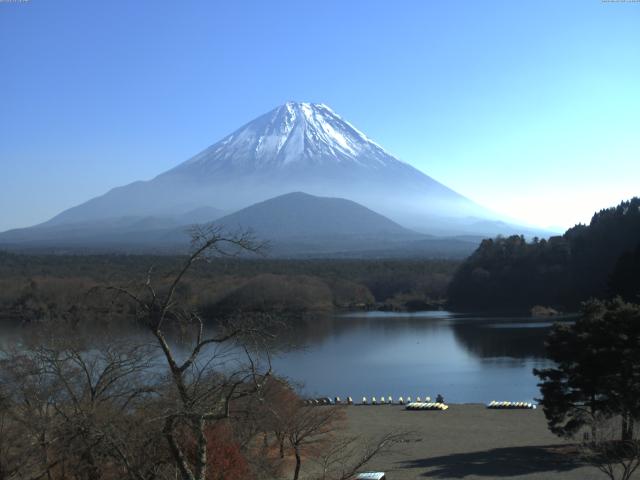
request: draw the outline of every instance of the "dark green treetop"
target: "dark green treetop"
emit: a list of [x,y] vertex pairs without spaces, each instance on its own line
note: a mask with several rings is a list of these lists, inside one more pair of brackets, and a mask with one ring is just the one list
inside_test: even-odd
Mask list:
[[617,298],[611,301],[592,300],[583,304],[582,316],[574,325],[556,324],[549,335],[546,346],[549,357],[556,363],[556,367],[533,371],[541,380],[540,386],[542,397],[541,402],[551,431],[557,435],[570,437],[584,427],[593,425],[597,416],[620,416],[622,421],[622,440],[629,439],[633,432],[634,420],[640,419],[640,307]]

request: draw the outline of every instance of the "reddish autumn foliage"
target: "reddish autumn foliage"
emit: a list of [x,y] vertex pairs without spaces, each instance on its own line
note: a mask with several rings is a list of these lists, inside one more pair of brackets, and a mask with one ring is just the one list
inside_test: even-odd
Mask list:
[[208,441],[208,480],[248,480],[252,478],[251,472],[247,461],[241,452],[239,444],[234,440],[232,427],[225,423],[220,423],[209,428],[206,433]]

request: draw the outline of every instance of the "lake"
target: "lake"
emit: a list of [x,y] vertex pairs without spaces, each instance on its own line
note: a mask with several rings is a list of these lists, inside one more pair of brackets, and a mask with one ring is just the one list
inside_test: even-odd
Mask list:
[[[287,346],[287,351],[279,353],[271,359],[275,374],[286,377],[299,386],[304,395],[316,397],[352,396],[358,402],[364,396],[420,397],[442,395],[451,403],[488,402],[492,400],[530,401],[540,396],[532,369],[550,366],[551,362],[545,358],[544,340],[553,322],[547,318],[477,316],[440,311],[410,313],[382,312],[358,312],[294,322],[295,326],[278,335],[277,342]],[[19,344],[25,333],[19,326],[3,323],[0,327],[0,347]],[[130,325],[116,327],[116,337],[150,341],[148,334]],[[102,333],[89,329],[89,336],[112,341]],[[572,321],[571,317],[553,319],[560,321]],[[177,351],[181,350],[180,343],[176,343]],[[166,368],[161,361],[158,368]]]
[[[495,400],[530,401],[540,396],[536,378],[532,373],[532,368],[542,368],[552,365],[544,356],[544,339],[553,322],[548,319],[501,317],[485,317],[438,311],[406,314],[391,312],[360,312],[341,315],[309,327],[298,335],[305,336],[306,347],[279,355],[273,361],[274,371],[304,385],[301,390],[308,396],[351,396],[358,401],[364,396],[423,397],[428,395],[434,398],[440,392],[451,403],[484,402]],[[565,317],[559,321],[571,321]]]

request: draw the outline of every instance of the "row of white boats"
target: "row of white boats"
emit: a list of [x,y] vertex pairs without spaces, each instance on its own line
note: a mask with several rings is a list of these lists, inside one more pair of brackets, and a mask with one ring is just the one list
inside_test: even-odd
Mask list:
[[[386,405],[384,404],[393,405],[407,405],[413,403],[410,396],[406,397],[406,399],[402,396],[399,397],[394,401],[393,397],[388,396],[385,401],[385,396],[378,397],[372,396],[369,404],[367,397],[363,397],[361,404],[364,405]],[[427,396],[424,398],[424,402],[430,402],[431,398]],[[420,403],[423,402],[419,396],[414,401]]]
[[438,402],[413,402],[406,405],[406,410],[438,410],[443,411],[449,409],[448,405]]
[[524,402],[497,401],[491,401],[487,406],[487,408],[494,409],[536,409],[536,405],[532,403]]
[[[349,396],[344,399],[337,396],[333,398],[325,397],[305,400],[304,403],[308,405],[406,405],[412,403],[412,397],[409,396],[405,398],[401,396],[394,400],[392,396],[383,396],[377,397],[373,396],[369,398],[365,396],[362,397],[361,402],[354,402],[353,398]],[[424,397],[424,402],[430,402],[431,398],[428,396]],[[423,400],[418,396],[414,401],[419,403],[423,401]]]
[[[427,396],[422,400],[419,396],[415,398],[415,402],[410,396],[404,397],[401,396],[394,400],[392,396],[370,397],[362,397],[361,402],[356,403],[351,396],[344,399],[337,396],[333,398],[325,397],[314,399],[308,399],[303,402],[307,405],[404,405],[409,410],[445,410],[450,408],[442,401],[431,402],[431,398]],[[528,402],[494,401],[487,404],[487,408],[492,409],[536,409],[536,404]],[[440,396],[437,400],[441,400]]]

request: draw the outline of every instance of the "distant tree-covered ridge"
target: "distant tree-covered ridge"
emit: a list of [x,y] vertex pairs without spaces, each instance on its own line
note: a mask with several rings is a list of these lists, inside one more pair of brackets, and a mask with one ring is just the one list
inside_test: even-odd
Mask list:
[[617,206],[599,211],[593,217],[589,225],[578,225],[570,229],[563,235],[540,240],[526,241],[523,236],[500,237],[484,240],[478,248],[458,269],[448,289],[449,302],[457,308],[496,310],[501,309],[528,309],[535,305],[545,305],[574,310],[583,301],[593,297],[605,298],[620,295],[628,301],[638,301],[640,289],[640,198],[635,197]]

